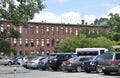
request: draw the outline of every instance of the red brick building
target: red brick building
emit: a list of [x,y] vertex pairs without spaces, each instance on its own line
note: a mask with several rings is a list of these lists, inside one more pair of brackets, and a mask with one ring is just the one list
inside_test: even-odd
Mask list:
[[13,26],[11,23],[4,23],[0,25],[1,32],[4,31],[5,28],[9,28],[8,29],[12,27],[16,30],[20,32],[21,36],[21,38],[17,39],[13,38],[15,39],[10,39],[10,41],[12,45],[13,46],[17,49],[17,53],[18,55],[22,53],[23,50],[24,52],[24,54],[29,53],[39,53],[43,54],[50,53],[54,52],[54,48],[62,41],[67,37],[70,37],[71,38],[78,35],[79,33],[80,35],[80,31],[87,28],[88,29],[90,30],[88,31],[100,30],[98,29],[102,30],[100,29],[105,30],[107,30],[108,27],[107,26],[91,25],[84,24],[84,20],[82,20],[82,24],[73,24],[57,23],[49,23],[41,22],[43,23],[35,22],[29,22],[27,28],[23,28],[23,29],[22,31],[22,26],[18,27]]

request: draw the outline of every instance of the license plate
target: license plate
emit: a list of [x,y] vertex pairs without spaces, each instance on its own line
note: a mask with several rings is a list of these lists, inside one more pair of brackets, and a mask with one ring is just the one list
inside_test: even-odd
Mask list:
[[105,67],[102,67],[102,69],[105,69]]

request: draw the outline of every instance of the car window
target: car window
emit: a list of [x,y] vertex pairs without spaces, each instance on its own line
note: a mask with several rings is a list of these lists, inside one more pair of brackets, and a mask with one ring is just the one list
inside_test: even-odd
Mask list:
[[77,59],[77,55],[76,57],[71,58],[67,61],[72,61]]
[[107,53],[105,54],[104,54],[100,57],[103,59],[112,59],[113,55],[113,53]]
[[91,59],[88,57],[83,57],[82,59],[81,57],[79,61],[83,61]]
[[117,53],[115,58],[118,60],[120,60],[120,53]]
[[3,59],[3,57],[0,57],[0,59]]
[[57,58],[60,59],[66,59],[66,56],[64,55],[58,55]]

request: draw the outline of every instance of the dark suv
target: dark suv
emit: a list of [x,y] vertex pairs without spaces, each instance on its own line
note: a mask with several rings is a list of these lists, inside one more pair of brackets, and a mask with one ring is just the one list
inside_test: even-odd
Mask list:
[[119,71],[120,57],[120,52],[108,52],[103,54],[102,54],[99,60],[98,66],[100,67],[98,68],[101,68],[104,74],[110,74],[112,72],[118,72],[120,75]]
[[49,65],[53,71],[57,71],[60,67],[63,61],[65,61],[75,56],[76,56],[76,54],[70,53],[59,53],[54,55],[56,56],[52,59],[50,60],[49,61]]

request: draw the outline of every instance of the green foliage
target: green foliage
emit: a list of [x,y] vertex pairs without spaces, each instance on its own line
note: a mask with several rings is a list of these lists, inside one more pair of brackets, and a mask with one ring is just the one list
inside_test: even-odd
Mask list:
[[[33,18],[35,14],[36,13],[40,13],[40,10],[41,12],[43,8],[44,8],[46,7],[42,4],[43,0],[0,0],[0,20],[3,20],[4,20],[3,22],[1,21],[0,22],[0,24],[4,22],[5,21],[9,21],[8,22],[12,23],[12,25],[17,26],[22,26],[27,27],[28,21],[32,19],[33,19]],[[2,41],[0,45],[0,51],[2,51],[6,53],[8,52],[9,53],[10,51],[14,51],[15,53],[15,49],[13,47],[12,49],[9,42],[7,42],[8,37],[9,38],[19,38],[20,36],[19,32],[18,32],[13,29],[9,30],[10,29],[5,29],[3,30],[5,31],[0,33],[0,38],[4,39],[5,40],[7,41]]]
[[8,29],[10,30],[4,29],[4,31],[0,33],[0,38],[4,39],[5,40],[8,38],[19,38],[20,37],[20,33],[17,31],[13,29]]
[[0,43],[0,52],[5,52],[3,53],[9,55],[11,51],[12,52],[15,52],[15,50],[8,41],[2,40],[1,38]]
[[111,31],[118,32],[120,33],[120,15],[118,14],[114,14],[110,13],[110,15],[109,13],[110,19],[108,23],[110,25],[111,29]]
[[10,32],[10,37],[12,38],[16,38],[16,39],[20,37],[20,33],[17,31],[13,29],[11,29]]
[[43,0],[1,0],[0,3],[0,19],[2,19],[7,20],[12,22],[12,24],[14,24],[16,26],[27,26],[27,22],[31,19],[33,19],[35,13],[40,13],[40,11],[44,8],[46,7],[42,4]]
[[73,38],[68,38],[66,39],[60,44],[58,48],[59,48],[59,52],[75,52],[75,49],[78,48],[85,48],[89,47],[94,48],[92,47],[99,48],[106,48],[110,50],[112,50],[112,46],[116,44],[113,40],[112,42],[111,40],[104,37],[90,38],[89,36],[89,38],[82,34],[78,36]]
[[112,35],[111,38],[112,40],[116,41],[120,41],[120,15],[116,13],[117,14],[113,14],[111,13],[109,14],[110,18],[108,23],[110,27],[110,31]]

